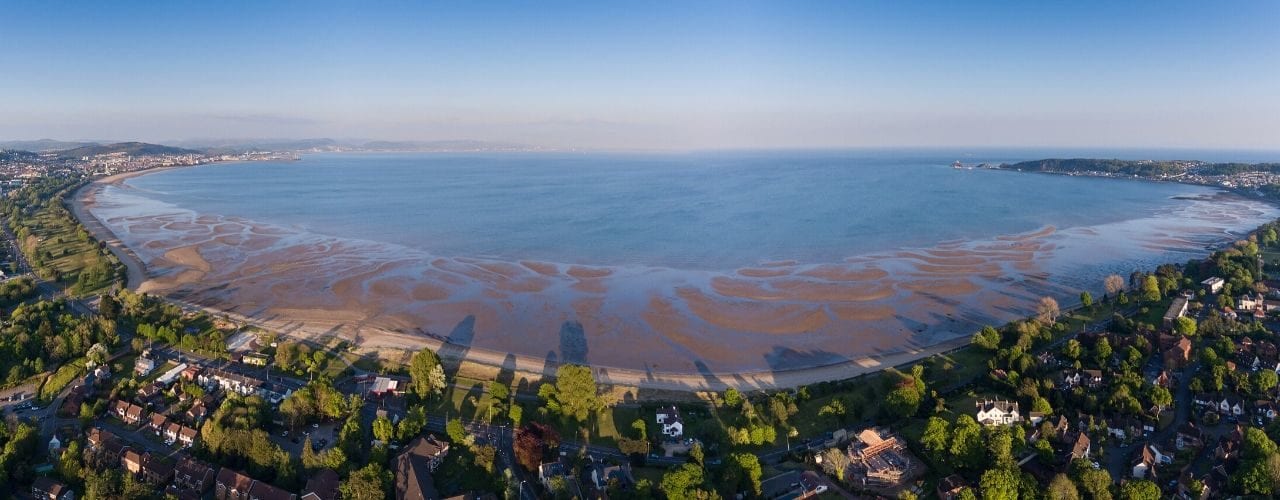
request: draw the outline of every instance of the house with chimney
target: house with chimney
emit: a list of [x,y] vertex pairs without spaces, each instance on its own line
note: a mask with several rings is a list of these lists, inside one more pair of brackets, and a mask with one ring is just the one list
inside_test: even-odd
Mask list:
[[337,500],[339,496],[340,479],[337,473],[331,469],[325,468],[317,472],[309,478],[299,500]]
[[673,405],[658,409],[655,415],[655,422],[661,426],[661,431],[663,435],[673,439],[679,439],[683,434],[683,422],[679,410]]
[[213,467],[188,455],[182,455],[178,459],[174,469],[173,485],[176,489],[190,491],[200,496],[214,486],[215,473]]
[[45,476],[40,476],[34,481],[31,488],[31,498],[39,500],[75,500],[75,493],[65,484]]
[[1187,337],[1180,337],[1174,345],[1163,353],[1164,366],[1168,369],[1180,370],[1188,364],[1191,359],[1192,343]]
[[992,426],[1016,424],[1022,422],[1022,417],[1019,411],[1019,404],[1015,401],[997,400],[984,400],[976,402],[977,410],[976,420],[983,425]]
[[163,460],[154,457],[148,452],[139,452],[132,450],[127,450],[122,457],[122,463],[125,469],[136,477],[146,482],[157,485],[169,484],[174,475],[174,466]]
[[415,438],[395,460],[394,487],[396,500],[421,500],[438,498],[432,474],[448,454],[448,443],[437,440],[433,435]]

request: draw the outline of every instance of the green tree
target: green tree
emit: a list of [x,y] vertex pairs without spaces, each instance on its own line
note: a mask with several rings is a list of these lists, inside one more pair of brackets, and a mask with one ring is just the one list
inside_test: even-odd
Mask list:
[[1277,383],[1280,379],[1274,371],[1264,369],[1258,371],[1256,375],[1254,384],[1255,388],[1261,392],[1265,392],[1269,391],[1277,386]]
[[725,390],[723,397],[724,403],[729,407],[736,408],[742,404],[743,399],[741,393],[736,388],[730,387]]
[[976,469],[985,463],[982,429],[973,417],[965,414],[957,418],[952,430],[952,438],[950,450],[954,462],[956,466],[972,469]]
[[379,416],[374,421],[372,426],[374,438],[383,443],[391,443],[395,436],[395,431],[394,424],[385,416]]
[[1174,324],[1174,328],[1175,332],[1183,336],[1194,336],[1197,331],[1197,323],[1195,319],[1185,316],[1177,318]]
[[756,498],[762,494],[761,485],[762,470],[756,454],[743,452],[730,454],[727,461],[727,468],[725,474],[725,482],[732,492],[746,491]]
[[665,473],[659,485],[660,490],[671,500],[703,500],[721,498],[706,486],[706,479],[703,469],[693,464],[686,463]]
[[983,500],[1017,500],[1020,482],[1019,474],[1016,470],[1005,468],[993,468],[983,473],[980,480],[980,487]]
[[1063,354],[1068,358],[1074,360],[1078,359],[1082,352],[1082,347],[1079,341],[1073,338],[1068,340],[1063,347]]
[[1094,349],[1096,361],[1101,365],[1105,366],[1107,362],[1110,358],[1113,352],[1110,343],[1107,338],[1103,337],[1097,341]]
[[644,419],[638,418],[632,422],[631,427],[637,440],[647,440],[647,425]]
[[343,500],[384,500],[390,493],[393,475],[380,464],[376,463],[371,463],[352,472],[349,478],[341,483],[340,488]]
[[829,475],[836,477],[838,481],[844,482],[845,474],[850,462],[848,455],[843,449],[836,447],[824,450],[821,454],[823,470]]
[[1153,482],[1146,480],[1132,480],[1124,483],[1121,488],[1120,493],[1121,500],[1161,500],[1161,493],[1159,487]]
[[1147,275],[1143,283],[1141,291],[1141,299],[1146,302],[1152,303],[1159,302],[1162,298],[1159,282],[1155,275]]
[[1095,469],[1085,461],[1081,460],[1074,465],[1075,470],[1079,471],[1079,483],[1082,490],[1093,500],[1111,500],[1112,496],[1111,489],[1113,482],[1109,472],[1105,469]]
[[986,444],[988,456],[994,465],[998,467],[1011,469],[1014,467],[1013,448],[1013,438],[1008,428],[1003,426],[996,428],[990,432]]
[[1263,430],[1253,427],[1245,428],[1244,441],[1242,448],[1242,457],[1246,460],[1259,460],[1277,452],[1277,445]]
[[1159,386],[1154,386],[1151,391],[1150,396],[1152,404],[1157,408],[1156,417],[1159,418],[1159,414],[1173,402],[1173,399],[1171,394],[1167,388]]
[[1079,500],[1079,493],[1075,484],[1064,474],[1061,473],[1054,476],[1047,488],[1045,496],[1047,500]]
[[896,388],[887,394],[885,398],[886,408],[893,417],[906,419],[915,414],[921,401],[921,394],[912,386],[903,385]]
[[426,398],[433,395],[437,395],[442,391],[446,384],[442,365],[438,356],[432,351],[428,349],[422,349],[413,356],[410,364],[411,388],[412,392],[422,398]]
[[971,343],[981,348],[993,351],[999,349],[1001,340],[1001,333],[991,326],[984,326],[981,330],[974,335]]
[[1088,291],[1083,291],[1080,295],[1080,299],[1081,303],[1084,308],[1091,308],[1093,304],[1093,299],[1091,295]]
[[950,424],[945,420],[939,417],[934,416],[929,418],[924,431],[920,439],[921,444],[928,451],[936,456],[946,450],[950,441],[950,433],[949,435]]
[[557,371],[555,385],[551,386],[544,384],[544,388],[548,387],[552,389],[544,393],[540,388],[540,395],[549,401],[553,401],[561,415],[572,418],[580,422],[586,421],[592,412],[596,410],[601,406],[598,396],[598,388],[591,369],[585,365],[562,365]]

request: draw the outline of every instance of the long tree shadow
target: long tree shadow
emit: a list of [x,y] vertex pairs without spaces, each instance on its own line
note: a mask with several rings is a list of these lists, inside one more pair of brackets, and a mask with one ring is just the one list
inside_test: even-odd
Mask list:
[[587,364],[588,349],[586,336],[582,324],[576,321],[567,321],[562,324],[559,333],[559,354],[562,363],[575,364]]
[[454,379],[462,363],[469,351],[475,334],[475,325],[476,319],[474,315],[468,315],[454,327],[445,339],[439,353],[444,370],[448,379]]

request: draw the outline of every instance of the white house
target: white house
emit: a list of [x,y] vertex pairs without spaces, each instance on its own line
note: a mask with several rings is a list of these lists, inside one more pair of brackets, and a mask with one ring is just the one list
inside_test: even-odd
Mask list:
[[1217,404],[1218,409],[1221,413],[1233,415],[1238,417],[1244,414],[1244,402],[1240,398],[1233,396],[1224,396]]
[[683,434],[683,423],[678,410],[673,404],[672,406],[660,408],[656,413],[655,419],[657,424],[661,425],[663,434],[672,438],[680,438]]
[[136,359],[135,364],[135,373],[139,376],[145,376],[155,369],[155,361],[149,357],[141,356]]
[[1019,405],[1016,401],[993,400],[984,400],[976,403],[978,409],[976,419],[980,423],[987,425],[1006,425],[1022,422],[1022,417],[1019,411]]
[[1222,278],[1216,276],[1205,279],[1201,283],[1205,288],[1208,293],[1213,293],[1215,294],[1221,292],[1226,281]]

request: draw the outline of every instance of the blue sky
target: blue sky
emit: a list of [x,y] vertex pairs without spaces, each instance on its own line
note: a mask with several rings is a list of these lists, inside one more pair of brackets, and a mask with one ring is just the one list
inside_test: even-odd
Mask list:
[[719,2],[681,3],[435,2],[138,2],[33,2],[6,5],[0,20],[0,138],[139,139],[152,141],[233,137],[499,140],[562,147],[664,149],[767,147],[988,146],[1157,147],[1280,149],[1280,2]]

